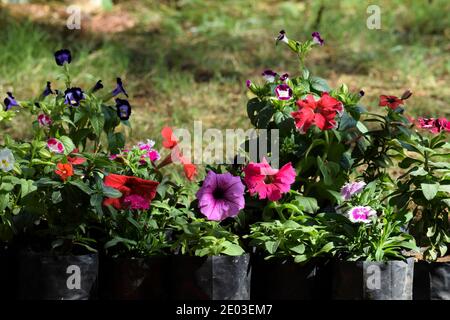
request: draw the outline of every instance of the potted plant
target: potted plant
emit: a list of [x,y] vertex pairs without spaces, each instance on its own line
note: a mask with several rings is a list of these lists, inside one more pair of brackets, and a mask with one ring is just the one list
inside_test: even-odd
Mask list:
[[[366,186],[363,181],[355,181],[345,185],[342,190],[343,202],[338,208],[338,213],[329,215],[335,217],[328,220],[330,231],[335,236],[336,258],[333,268],[333,299],[401,300],[411,300],[414,265],[414,259],[406,255],[407,251],[416,250],[415,239],[404,231],[407,224],[412,217],[412,213],[389,205],[388,200],[385,196],[385,186],[378,181],[371,182]],[[388,184],[389,180],[386,176],[384,184]]]

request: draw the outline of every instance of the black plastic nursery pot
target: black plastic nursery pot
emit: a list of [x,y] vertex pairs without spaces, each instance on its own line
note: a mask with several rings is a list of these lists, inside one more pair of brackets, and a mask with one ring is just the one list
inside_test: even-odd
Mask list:
[[348,300],[412,300],[413,286],[414,262],[414,258],[409,258],[404,261],[373,262],[359,261],[355,262],[337,261],[333,262],[333,299]]
[[432,262],[420,261],[415,263],[414,275],[413,296],[413,300],[450,300],[450,262]]
[[177,256],[173,256],[171,260],[170,280],[170,285],[171,299],[176,300],[250,300],[250,280],[251,276],[250,255],[246,254],[241,256],[213,256],[209,257]]
[[116,300],[167,300],[169,295],[169,285],[168,280],[169,274],[170,260],[170,256],[155,256],[144,258],[120,258],[102,257],[100,261],[100,279],[99,294],[101,299]]
[[287,259],[275,258],[267,260],[259,256],[252,256],[251,300],[294,300],[331,299],[331,264],[329,260],[323,259],[312,260],[304,264],[295,263],[292,259]]
[[14,298],[14,293],[13,295],[15,285],[16,273],[17,268],[15,266],[15,256],[13,250],[5,245],[0,245],[0,300],[9,300]]
[[35,252],[27,250],[19,252],[18,259],[18,282],[17,295],[19,299],[32,300],[82,300],[95,299],[97,294],[98,266],[98,256],[96,253],[81,255],[57,255],[49,253]]

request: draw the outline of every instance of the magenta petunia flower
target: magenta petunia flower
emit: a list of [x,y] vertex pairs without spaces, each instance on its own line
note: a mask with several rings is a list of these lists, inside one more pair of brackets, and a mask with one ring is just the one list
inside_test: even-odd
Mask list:
[[57,153],[63,153],[65,149],[63,144],[62,143],[62,142],[55,138],[49,138],[47,142],[47,147],[48,147],[50,151]]
[[291,184],[295,182],[296,173],[291,164],[292,163],[288,163],[278,170],[272,168],[267,162],[265,158],[261,163],[249,163],[244,169],[244,175],[245,173],[244,181],[252,195],[258,194],[260,199],[265,199],[267,198],[271,201],[278,201],[282,196],[282,194],[290,191]]
[[428,131],[435,134],[437,133],[445,131],[446,132],[450,132],[450,121],[445,118],[427,118],[419,117],[418,120],[418,125],[420,128],[430,130]]
[[39,114],[38,117],[38,122],[41,127],[47,127],[51,125],[52,124],[52,120],[50,116],[43,114]]
[[155,144],[156,143],[152,140],[148,139],[147,140],[146,142],[138,142],[137,147],[140,150],[144,150],[148,151],[152,150],[152,149]]
[[320,33],[316,31],[312,33],[313,43],[317,44],[321,46],[324,44],[324,40],[321,38]]
[[156,150],[150,150],[147,154],[147,155],[152,162],[157,161],[160,159],[160,155],[158,151]]
[[362,181],[357,182],[357,181],[353,182],[350,182],[345,184],[341,189],[341,194],[344,200],[347,201],[351,199],[353,195],[359,193],[363,190],[366,185],[366,183]]
[[364,206],[358,206],[351,208],[347,213],[348,217],[351,222],[356,223],[360,222],[367,223],[371,222],[371,217],[376,216],[376,211],[371,208],[372,207]]
[[124,208],[125,207],[135,210],[145,210],[149,209],[150,203],[148,200],[141,196],[137,194],[133,194],[126,196],[123,201]]
[[241,181],[240,177],[234,176],[229,173],[217,174],[213,171],[209,171],[204,181],[202,186],[198,191],[196,195],[199,202],[199,206],[200,212],[208,218],[208,220],[220,221],[230,217],[237,216],[240,210],[245,207],[244,192],[245,188]]
[[279,84],[275,89],[275,93],[279,101],[280,100],[290,100],[292,96],[292,89],[286,84]]

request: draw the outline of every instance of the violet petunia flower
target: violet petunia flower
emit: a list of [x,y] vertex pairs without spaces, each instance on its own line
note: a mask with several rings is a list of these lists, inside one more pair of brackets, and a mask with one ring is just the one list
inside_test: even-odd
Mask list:
[[289,43],[289,39],[288,39],[284,30],[281,30],[279,33],[278,37],[276,39],[276,43],[277,45],[279,41],[284,42],[288,44]]
[[115,99],[116,103],[116,109],[118,117],[122,120],[128,120],[131,114],[131,106],[127,100],[117,98]]
[[115,89],[111,93],[113,97],[117,96],[118,94],[123,93],[127,98],[128,96],[128,95],[123,85],[121,78],[117,78],[117,85]]
[[104,87],[102,83],[102,80],[98,80],[96,84],[94,86],[91,91],[94,92],[95,92],[103,88]]
[[280,80],[284,82],[288,80],[289,78],[289,77],[288,73],[285,73],[280,76]]
[[62,66],[66,63],[70,64],[72,59],[70,51],[66,49],[62,49],[60,50],[55,52],[54,54],[57,65]]
[[250,88],[252,84],[251,80],[246,80],[246,87],[249,88]]
[[277,76],[277,73],[269,69],[262,71],[262,75],[267,82],[271,83],[275,81],[275,77]]
[[64,103],[67,105],[74,107],[78,107],[80,104],[81,100],[85,99],[84,98],[84,94],[81,88],[75,87],[71,88],[70,88],[65,91],[65,99]]
[[371,221],[371,217],[373,217],[377,215],[375,210],[368,206],[358,206],[351,208],[347,213],[347,215],[350,221],[354,223],[358,223],[361,222],[366,223],[370,223]]
[[317,44],[321,46],[324,44],[324,40],[321,37],[319,32],[314,32],[312,33],[313,43]]
[[46,87],[43,92],[42,95],[42,97],[45,97],[49,95],[54,93],[51,88],[51,82],[47,81]]
[[229,173],[217,174],[213,171],[209,171],[204,181],[202,186],[198,191],[196,195],[199,202],[199,207],[200,211],[208,220],[221,221],[229,217],[233,217],[237,216],[240,210],[244,208],[245,204],[244,195],[244,191],[245,187],[241,181],[240,177],[234,176]]
[[361,181],[357,181],[353,182],[350,182],[345,184],[341,189],[341,194],[344,200],[347,201],[351,199],[353,195],[360,193],[365,188],[366,184],[365,182]]
[[4,99],[5,109],[5,111],[7,111],[11,109],[13,107],[19,107],[19,105],[17,101],[15,99],[11,92],[7,92],[8,97]]
[[275,89],[275,93],[279,101],[280,100],[290,100],[292,96],[292,89],[286,84],[279,84]]

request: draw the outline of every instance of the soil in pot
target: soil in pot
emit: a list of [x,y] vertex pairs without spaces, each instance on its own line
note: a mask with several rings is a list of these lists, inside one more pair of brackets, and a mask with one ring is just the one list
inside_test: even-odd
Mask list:
[[167,300],[169,294],[168,289],[169,285],[168,276],[169,278],[170,256],[154,256],[156,257],[138,258],[120,258],[102,257],[100,261],[100,296],[102,299],[123,300]]
[[86,300],[96,298],[97,289],[98,267],[98,257],[97,253],[81,255],[57,255],[49,253],[35,252],[30,250],[20,251],[18,258],[18,298],[29,300]]
[[314,260],[304,264],[299,264],[292,261],[292,259],[285,259],[275,258],[267,260],[259,256],[254,256],[251,261],[252,265],[251,294],[252,300],[298,300],[327,299],[331,299],[331,270],[329,261],[325,260]]
[[413,300],[450,300],[450,257],[443,257],[434,262],[427,262],[422,260],[415,263],[414,275],[413,296]]
[[171,260],[170,285],[171,299],[180,300],[250,300],[250,284],[251,270],[249,262],[250,258],[248,254],[240,256],[217,256],[205,257],[179,256],[173,256]]
[[412,300],[412,290],[414,267],[414,258],[409,258],[405,261],[372,262],[360,261],[355,262],[335,261],[333,264],[333,299],[356,300]]

